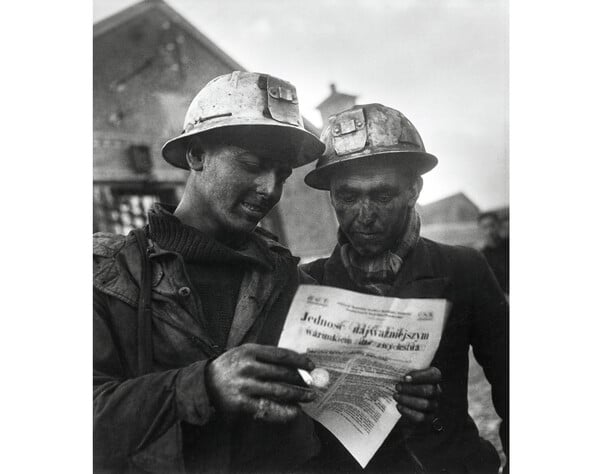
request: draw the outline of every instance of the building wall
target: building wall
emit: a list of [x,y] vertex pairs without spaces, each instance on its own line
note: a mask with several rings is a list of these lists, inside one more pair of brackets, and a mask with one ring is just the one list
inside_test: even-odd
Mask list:
[[328,118],[333,115],[350,108],[356,104],[356,96],[337,92],[336,86],[333,82],[330,86],[330,95],[325,100],[320,103],[317,107],[321,115],[323,130],[328,124]]
[[475,222],[480,212],[478,207],[468,198],[462,192],[425,205],[419,206],[418,209],[424,225],[431,225],[444,223]]
[[483,237],[482,233],[478,227],[477,222],[467,222],[445,223],[425,225],[421,227],[421,235],[434,241],[450,245],[462,245],[476,248],[480,247]]
[[[165,141],[181,132],[183,119],[190,101],[200,88],[217,75],[228,73],[233,69],[221,59],[201,45],[189,32],[179,26],[160,9],[152,9],[94,38],[94,78],[93,82],[94,102],[94,181],[129,180],[148,180],[184,182],[187,173],[171,167],[161,158],[160,149]],[[127,148],[132,144],[149,146],[153,165],[153,173],[141,175],[131,172],[128,164]]]
[[309,188],[304,182],[305,175],[314,168],[315,164],[311,163],[295,170],[284,186],[284,194],[277,208],[282,217],[285,239],[293,254],[301,257],[306,261],[330,255],[337,241],[337,222],[334,211],[329,199],[329,192]]

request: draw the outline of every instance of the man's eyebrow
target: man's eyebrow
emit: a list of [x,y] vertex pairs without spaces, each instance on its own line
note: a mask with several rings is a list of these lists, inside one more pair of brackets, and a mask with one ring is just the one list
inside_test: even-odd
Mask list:
[[338,186],[336,190],[338,192],[354,192],[358,191],[354,188],[346,184],[341,184],[343,185]]
[[286,179],[292,174],[293,170],[289,164],[287,160],[283,159],[272,158],[263,156],[259,156],[249,151],[243,150],[235,155],[234,156],[235,158],[241,160],[248,159],[257,162],[260,166],[265,167],[274,167],[278,173],[285,177]]
[[[369,190],[369,194],[388,193],[398,193],[400,190],[395,186],[384,184],[376,187]],[[360,187],[354,187],[350,185],[346,184],[341,184],[336,191],[349,193],[356,192],[361,192]]]
[[386,185],[382,185],[378,187],[377,187],[372,190],[372,193],[389,193],[391,194],[396,193],[400,191],[398,187],[396,186]]

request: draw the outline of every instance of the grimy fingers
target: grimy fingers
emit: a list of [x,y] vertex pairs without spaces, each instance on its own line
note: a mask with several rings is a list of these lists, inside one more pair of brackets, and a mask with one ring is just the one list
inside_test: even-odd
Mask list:
[[300,354],[291,350],[272,346],[258,345],[254,345],[253,351],[257,360],[274,364],[288,366],[286,367],[298,368],[310,371],[316,367],[306,354]]
[[431,415],[426,415],[423,413],[409,408],[401,405],[396,405],[397,410],[408,420],[417,423],[422,423],[431,419]]
[[415,397],[399,394],[394,394],[393,398],[397,401],[399,405],[422,412],[435,412],[438,407],[438,402],[435,400],[430,400],[425,398]]
[[300,414],[300,408],[294,405],[289,405],[278,403],[268,399],[262,398],[260,399],[250,399],[246,406],[246,411],[256,420],[277,423],[282,423],[290,421]]
[[313,401],[316,396],[316,392],[310,389],[282,383],[265,382],[257,381],[252,381],[247,384],[246,393],[254,397],[258,398],[262,397],[271,399],[277,401],[291,403],[303,403]]
[[412,371],[406,374],[402,381],[403,382],[415,384],[439,384],[442,380],[442,375],[440,370],[436,367],[430,367],[426,369]]
[[301,377],[296,369],[284,366],[261,362],[256,360],[252,365],[251,368],[252,375],[259,379],[267,381],[274,381],[285,382],[294,385],[305,387],[305,385]]
[[397,383],[395,388],[397,392],[402,394],[411,395],[423,398],[435,398],[441,395],[441,387],[437,384],[422,384],[416,385],[412,383]]

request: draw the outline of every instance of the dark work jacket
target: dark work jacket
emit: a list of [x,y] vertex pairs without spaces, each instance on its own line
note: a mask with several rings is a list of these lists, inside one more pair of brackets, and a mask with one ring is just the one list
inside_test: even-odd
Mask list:
[[494,247],[487,246],[482,249],[482,252],[498,281],[503,291],[507,294],[509,293],[509,239],[503,239]]
[[[492,398],[497,413],[503,420],[507,419],[507,306],[504,296],[483,256],[477,251],[470,248],[444,245],[421,238],[404,263],[392,288],[386,296],[405,298],[445,298],[453,305],[432,365],[441,369],[443,379],[440,406],[434,423],[420,426],[408,438],[406,443],[428,472],[498,473],[499,457],[491,444],[481,439],[475,424],[469,415],[467,398],[469,359],[469,346],[473,347],[474,353],[492,387]],[[416,462],[410,459],[407,451],[403,446],[400,423],[394,429],[364,471],[359,466],[337,440],[323,428],[319,435],[323,445],[323,454],[309,465],[314,472],[415,472]],[[339,245],[330,257],[300,267],[321,284],[356,291],[360,291],[351,280],[341,261]],[[503,421],[500,434],[506,452],[505,425]]]
[[[133,235],[95,234],[94,239],[94,462],[95,472],[146,472],[185,473],[184,446],[189,446],[189,432],[197,440],[191,445],[202,448],[193,452],[195,472],[283,472],[305,461],[317,453],[319,446],[312,421],[302,414],[289,424],[269,424],[247,418],[225,421],[214,411],[204,383],[204,370],[208,361],[230,348],[249,342],[276,345],[292,298],[299,282],[296,259],[284,247],[264,237],[275,262],[273,271],[255,267],[244,274],[226,347],[219,347],[209,338],[200,301],[189,289],[193,289],[180,254],[162,249],[151,241],[153,367],[151,373],[139,377],[137,357],[137,311],[141,270],[141,256]],[[178,401],[177,392],[187,385],[195,388],[199,402],[190,407]],[[186,412],[186,419],[195,418],[193,423],[182,422],[181,409]]]

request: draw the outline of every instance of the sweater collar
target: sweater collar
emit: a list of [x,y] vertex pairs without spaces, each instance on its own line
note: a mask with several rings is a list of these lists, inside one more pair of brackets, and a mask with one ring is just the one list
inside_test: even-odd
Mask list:
[[[407,256],[394,284],[394,287],[400,288],[414,282],[445,276],[436,269],[433,263],[433,258],[426,239],[419,238],[414,248]],[[362,291],[350,277],[346,268],[343,264],[341,258],[341,248],[339,244],[334,249],[331,256],[326,261],[324,267],[324,275],[323,280],[326,285],[339,287],[349,289],[356,291]]]
[[227,245],[215,239],[204,234],[200,230],[182,223],[174,214],[175,207],[157,203],[152,206],[148,213],[148,236],[162,248],[179,253],[185,261],[198,262],[226,263],[237,264],[244,263],[261,266],[271,270],[274,268],[274,260],[267,246],[261,238],[251,233],[247,234],[233,246]]
[[391,287],[407,256],[418,242],[420,231],[420,217],[413,206],[406,216],[403,230],[393,248],[374,256],[362,256],[354,249],[340,228],[338,232],[338,241],[340,245],[340,253],[341,261],[350,277],[359,288],[365,292],[382,295],[387,293]]

